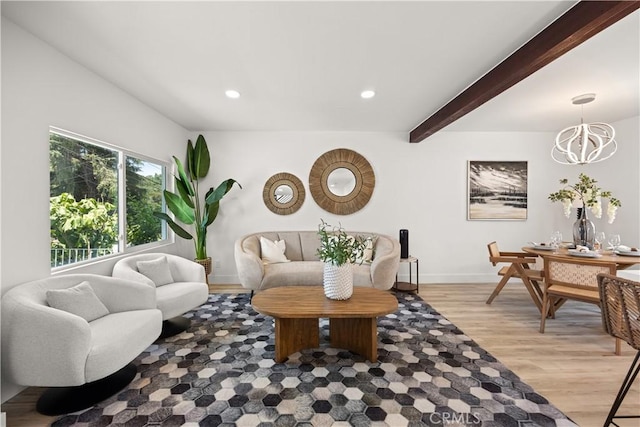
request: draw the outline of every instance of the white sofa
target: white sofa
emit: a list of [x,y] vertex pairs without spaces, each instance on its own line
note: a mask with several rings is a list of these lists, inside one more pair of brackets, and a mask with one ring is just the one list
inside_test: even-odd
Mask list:
[[[319,260],[316,252],[320,245],[319,237],[316,231],[266,231],[243,236],[235,242],[234,253],[239,279],[242,286],[253,291],[279,286],[302,285],[322,285],[323,279],[323,262]],[[399,241],[389,236],[368,232],[353,232],[347,231],[347,234],[374,238],[374,251],[372,263],[354,264],[354,286],[371,287],[384,290],[390,289],[394,283],[399,264],[400,252]],[[260,240],[261,236],[272,241],[279,240],[284,240],[286,244],[285,255],[290,262],[266,264],[262,260]]]
[[[130,363],[159,337],[163,317],[156,307],[155,293],[152,288],[130,281],[89,274],[71,274],[45,278],[15,286],[2,296],[2,376],[12,383],[28,386],[57,387],[44,393],[37,406],[38,411],[47,414],[60,414],[75,411],[90,406],[122,388],[135,377],[136,367]],[[109,312],[91,321],[74,312],[51,307],[46,291],[74,288],[86,280],[95,294]],[[78,307],[77,301],[69,300],[70,307]]]
[[[114,266],[111,276],[143,283],[156,291],[157,307],[162,313],[163,327],[161,338],[171,336],[181,332],[188,328],[191,321],[181,315],[203,304],[207,301],[209,290],[205,277],[205,271],[203,266],[195,262],[176,255],[161,253],[145,253],[126,257],[118,261]],[[157,285],[150,278],[139,272],[137,262],[147,262],[156,260],[165,257],[173,282]]]

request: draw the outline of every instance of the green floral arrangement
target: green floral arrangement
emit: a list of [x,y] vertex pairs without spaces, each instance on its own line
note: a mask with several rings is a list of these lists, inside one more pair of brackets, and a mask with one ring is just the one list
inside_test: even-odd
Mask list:
[[332,226],[321,219],[318,229],[318,233],[321,243],[320,248],[317,250],[317,254],[322,261],[326,263],[330,263],[336,266],[340,266],[345,264],[354,262],[357,260],[362,260],[366,242],[364,238],[360,236],[349,236],[341,226]]
[[548,197],[552,202],[562,202],[564,207],[564,215],[569,218],[574,200],[579,200],[585,207],[589,207],[597,218],[602,218],[602,198],[607,198],[609,201],[607,209],[608,223],[612,223],[615,219],[617,208],[621,207],[621,203],[618,199],[613,197],[611,192],[603,190],[597,186],[597,181],[591,178],[582,172],[579,176],[579,181],[575,184],[569,185],[567,179],[561,179],[559,182],[565,186],[558,191],[550,194]]

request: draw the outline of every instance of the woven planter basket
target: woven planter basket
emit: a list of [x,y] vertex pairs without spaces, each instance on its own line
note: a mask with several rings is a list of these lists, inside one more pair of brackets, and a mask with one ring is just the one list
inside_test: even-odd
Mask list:
[[205,275],[206,283],[209,284],[208,279],[212,271],[212,261],[211,257],[207,257],[206,259],[194,259],[195,262],[203,266],[205,270]]
[[345,300],[351,298],[353,291],[353,277],[352,264],[348,263],[344,264],[341,266],[336,266],[330,263],[324,263],[324,270],[323,283],[325,296],[330,299],[337,300]]

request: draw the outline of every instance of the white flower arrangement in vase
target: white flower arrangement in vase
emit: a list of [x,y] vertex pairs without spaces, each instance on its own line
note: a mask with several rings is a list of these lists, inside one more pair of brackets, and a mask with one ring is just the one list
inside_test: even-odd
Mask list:
[[581,202],[583,208],[589,207],[597,219],[602,217],[602,198],[608,198],[607,215],[609,224],[614,222],[616,215],[617,209],[622,206],[620,200],[613,197],[611,192],[603,190],[597,186],[597,181],[591,178],[582,172],[579,176],[579,181],[575,184],[569,185],[567,179],[561,179],[560,182],[565,187],[551,194],[547,197],[553,202],[562,202],[565,216],[569,219],[574,200]]

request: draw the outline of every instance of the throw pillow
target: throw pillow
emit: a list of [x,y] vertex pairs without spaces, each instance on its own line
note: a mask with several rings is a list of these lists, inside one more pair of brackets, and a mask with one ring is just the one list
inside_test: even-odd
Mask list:
[[373,262],[374,250],[374,245],[377,238],[376,236],[370,236],[365,239],[365,246],[362,253],[362,257],[356,258],[355,263],[358,264],[367,264]]
[[373,261],[374,253],[374,247],[375,241],[378,237],[372,236],[366,238],[366,244],[365,248],[363,252],[363,262],[366,263],[370,263]]
[[95,320],[109,314],[109,310],[107,308],[97,296],[88,281],[84,281],[74,287],[63,289],[47,290],[46,295],[47,302],[50,307],[68,312],[81,317],[88,322]]
[[260,241],[262,257],[262,261],[267,264],[271,263],[275,263],[290,262],[286,257],[284,253],[286,248],[285,240],[272,241],[261,236]]
[[174,282],[166,256],[163,256],[156,259],[145,261],[137,261],[136,264],[139,272],[153,281],[156,286],[157,287]]

